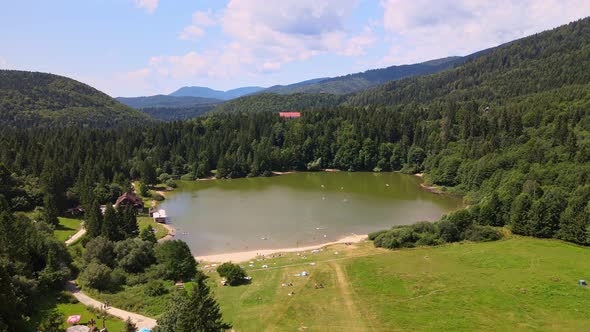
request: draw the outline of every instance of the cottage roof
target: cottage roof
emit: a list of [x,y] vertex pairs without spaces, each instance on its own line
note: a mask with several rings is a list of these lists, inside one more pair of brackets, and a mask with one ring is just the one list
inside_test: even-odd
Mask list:
[[119,206],[121,202],[126,202],[130,203],[135,206],[142,206],[144,205],[143,200],[136,195],[136,194],[128,192],[127,192],[122,195],[116,200],[115,206]]

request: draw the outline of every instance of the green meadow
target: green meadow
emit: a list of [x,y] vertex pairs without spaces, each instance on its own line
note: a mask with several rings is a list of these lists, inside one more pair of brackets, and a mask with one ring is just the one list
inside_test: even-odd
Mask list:
[[[221,286],[217,275],[212,268],[204,269],[210,277],[210,283],[220,303],[225,319],[232,322],[236,331],[398,331],[550,330],[555,331],[579,331],[587,329],[590,321],[590,288],[578,286],[578,279],[590,279],[589,249],[554,240],[544,240],[512,236],[505,240],[485,243],[467,243],[391,251],[373,248],[370,242],[349,246],[337,245],[316,254],[306,253],[301,256],[289,254],[284,257],[252,262],[256,265],[247,272],[253,277],[252,284],[235,287]],[[310,273],[308,277],[294,276],[303,271]],[[314,288],[321,283],[325,288]],[[282,286],[291,282],[294,286]],[[262,270],[261,265],[270,266]]]

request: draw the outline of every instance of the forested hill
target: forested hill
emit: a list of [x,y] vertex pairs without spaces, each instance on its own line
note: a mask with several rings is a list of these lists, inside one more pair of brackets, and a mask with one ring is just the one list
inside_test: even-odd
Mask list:
[[590,71],[584,69],[590,68],[590,17],[569,24],[506,44],[480,56],[471,59],[461,66],[433,75],[409,78],[392,82],[360,92],[348,99],[348,104],[357,106],[405,104],[413,102],[426,103],[439,99],[449,102],[459,102],[481,100],[491,105],[504,102],[508,98],[541,92],[573,84],[584,84],[590,81]]
[[195,105],[221,103],[222,100],[211,98],[184,96],[175,97],[177,96],[161,95],[156,95],[152,96],[132,97],[117,97],[116,99],[120,102],[134,108],[157,107],[183,107]]
[[296,94],[284,95],[268,93],[249,96],[246,96],[226,102],[217,106],[214,111],[220,113],[249,112],[257,112],[261,111],[276,112],[283,112],[307,110],[319,110],[333,108],[342,103],[346,97],[332,94]]
[[0,70],[0,125],[12,127],[30,127],[34,126],[53,127],[74,126],[97,127],[106,127],[136,125],[152,121],[149,117],[136,110],[122,104],[105,94],[87,85],[66,77],[44,73],[7,70]]
[[319,93],[346,94],[356,92],[381,84],[394,80],[398,80],[403,78],[421,75],[426,75],[439,72],[457,65],[463,62],[465,58],[459,57],[446,57],[448,58],[438,59],[416,64],[402,65],[370,70],[364,72],[331,78],[327,78],[307,81],[284,86],[275,86],[262,91],[266,93],[290,94],[297,93]]

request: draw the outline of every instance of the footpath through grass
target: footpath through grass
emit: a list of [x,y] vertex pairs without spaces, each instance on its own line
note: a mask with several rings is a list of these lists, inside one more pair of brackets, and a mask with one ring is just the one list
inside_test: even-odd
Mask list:
[[54,236],[59,240],[63,242],[73,235],[79,230],[81,229],[81,224],[82,220],[78,218],[73,218],[59,217],[59,224],[55,228],[54,232]]
[[[278,331],[287,330],[326,331],[336,330],[359,331],[380,331],[411,330],[415,331],[532,330],[577,331],[586,330],[590,324],[590,289],[578,286],[578,279],[590,279],[590,249],[552,240],[513,237],[502,241],[486,243],[466,243],[430,248],[405,249],[398,251],[385,251],[373,248],[370,242],[349,247],[343,245],[335,246],[316,254],[305,253],[306,259],[290,254],[285,257],[253,262],[256,267],[248,268],[253,280],[252,284],[235,287],[224,287],[219,284],[217,274],[210,269],[211,285],[221,305],[225,319],[233,323],[236,331]],[[309,277],[295,277],[302,271],[309,272]],[[325,288],[315,289],[315,283],[322,283]],[[261,264],[270,266],[261,270]],[[281,286],[291,282],[294,286]]]

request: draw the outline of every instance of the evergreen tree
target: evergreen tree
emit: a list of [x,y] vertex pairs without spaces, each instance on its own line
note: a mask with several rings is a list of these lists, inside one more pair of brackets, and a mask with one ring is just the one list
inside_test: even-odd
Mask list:
[[512,205],[510,217],[511,229],[515,234],[530,235],[532,232],[530,224],[532,200],[530,194],[523,193],[517,196]]
[[43,201],[44,205],[43,213],[42,218],[47,223],[55,226],[59,224],[59,212],[56,198],[54,194],[50,192],[45,192]]
[[107,205],[107,207],[103,219],[101,235],[111,241],[118,241],[124,239],[123,235],[120,230],[120,215],[111,205]]
[[231,324],[223,322],[221,312],[218,305],[213,297],[210,293],[210,289],[205,283],[203,278],[199,278],[190,294],[180,292],[175,295],[168,310],[158,320],[158,325],[153,332],[211,332],[224,331],[232,328]]
[[121,220],[121,230],[125,238],[133,238],[139,236],[139,227],[137,221],[137,210],[130,206],[126,208],[119,211],[119,213]]
[[84,224],[87,232],[87,237],[93,238],[98,236],[102,234],[103,215],[100,209],[100,205],[98,201],[94,200],[91,205],[90,209],[86,211],[85,217],[86,216]]

